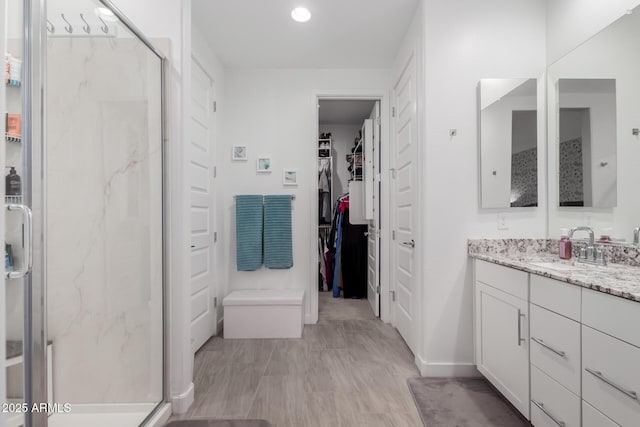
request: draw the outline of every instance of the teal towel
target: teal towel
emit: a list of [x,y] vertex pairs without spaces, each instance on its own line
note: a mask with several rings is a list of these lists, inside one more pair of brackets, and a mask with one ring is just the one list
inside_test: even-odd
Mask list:
[[293,267],[292,238],[292,214],[291,210],[292,206],[292,197],[289,195],[269,195],[265,196],[264,213],[264,263],[267,268],[274,269],[287,269]]
[[237,246],[236,251],[237,271],[253,271],[261,268],[263,261],[263,242],[262,238],[263,230],[263,196],[259,195],[238,195],[236,198],[236,238]]

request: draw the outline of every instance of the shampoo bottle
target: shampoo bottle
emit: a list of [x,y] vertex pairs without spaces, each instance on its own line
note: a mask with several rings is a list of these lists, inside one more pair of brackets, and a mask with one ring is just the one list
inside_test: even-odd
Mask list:
[[559,257],[562,259],[568,260],[572,258],[572,243],[568,235],[568,229],[562,227],[561,232],[561,236],[559,242]]
[[14,196],[21,195],[21,179],[12,165],[9,173],[6,177],[5,181],[6,189],[5,187],[6,195],[10,196]]

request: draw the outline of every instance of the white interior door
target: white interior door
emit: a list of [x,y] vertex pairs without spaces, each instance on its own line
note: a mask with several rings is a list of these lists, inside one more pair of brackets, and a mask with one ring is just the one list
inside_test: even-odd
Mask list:
[[194,352],[199,348],[212,336],[216,334],[217,318],[214,298],[215,294],[214,271],[214,246],[215,240],[214,229],[215,214],[214,171],[215,123],[214,112],[214,82],[197,62],[192,59],[191,141],[189,156],[190,203],[191,211],[191,320],[192,348]]
[[368,185],[365,189],[365,192],[368,188],[372,195],[371,200],[372,218],[369,223],[368,246],[368,298],[376,317],[380,317],[380,271],[379,267],[380,253],[380,238],[379,227],[381,222],[380,197],[380,128],[381,124],[380,109],[380,102],[377,101],[370,117],[372,137],[371,150],[367,152],[371,159],[365,159],[367,165],[371,161],[371,169],[369,174],[364,174]]
[[393,141],[391,153],[392,171],[392,240],[391,244],[392,276],[391,290],[395,292],[392,304],[394,312],[394,324],[410,348],[415,353],[416,314],[418,305],[416,289],[417,279],[416,275],[415,240],[417,226],[417,196],[416,191],[418,175],[417,170],[417,113],[415,80],[415,59],[412,57],[393,87],[392,136]]

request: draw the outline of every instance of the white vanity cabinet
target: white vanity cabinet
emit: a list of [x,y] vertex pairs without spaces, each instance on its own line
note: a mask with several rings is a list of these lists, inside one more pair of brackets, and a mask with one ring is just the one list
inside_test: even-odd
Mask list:
[[485,262],[480,261],[476,262],[476,278],[475,293],[476,361],[478,370],[529,420],[529,374],[528,305],[527,299],[528,289],[528,274],[512,269]]
[[536,426],[593,427],[640,427],[640,303],[523,271],[480,260],[475,260],[475,354],[478,370],[519,410]]

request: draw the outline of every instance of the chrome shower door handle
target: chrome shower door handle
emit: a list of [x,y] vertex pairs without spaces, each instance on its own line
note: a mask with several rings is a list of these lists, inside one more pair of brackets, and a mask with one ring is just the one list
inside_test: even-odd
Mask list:
[[415,248],[415,242],[412,238],[412,240],[408,242],[402,242],[401,244],[404,246],[412,248]]
[[11,212],[20,211],[23,217],[24,233],[23,237],[24,245],[24,258],[21,269],[16,271],[6,272],[6,278],[12,279],[25,277],[27,275],[31,272],[33,265],[33,232],[32,211],[28,206],[21,204],[5,204],[7,211]]

